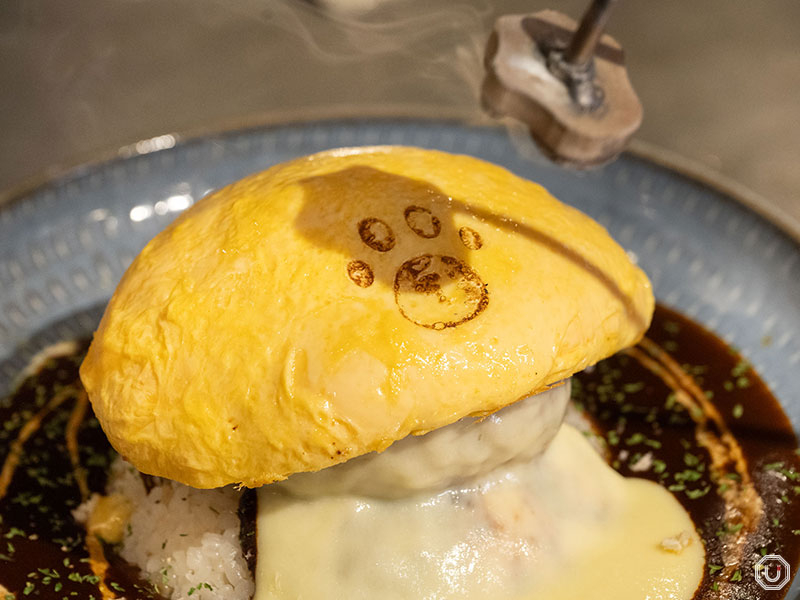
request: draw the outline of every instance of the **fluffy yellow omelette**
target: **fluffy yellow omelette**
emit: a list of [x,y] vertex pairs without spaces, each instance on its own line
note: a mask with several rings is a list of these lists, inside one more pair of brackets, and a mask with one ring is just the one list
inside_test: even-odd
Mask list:
[[406,147],[370,147],[328,151],[278,165],[214,192],[189,209],[149,243],[126,272],[110,302],[80,372],[96,414],[113,446],[139,470],[205,489],[233,483],[254,486],[281,480],[296,472],[314,471],[387,446],[411,434],[422,434],[467,416],[487,414],[552,386],[614,352],[637,342],[650,322],[655,300],[648,279],[598,223],[552,197],[545,189],[502,168],[471,157]]

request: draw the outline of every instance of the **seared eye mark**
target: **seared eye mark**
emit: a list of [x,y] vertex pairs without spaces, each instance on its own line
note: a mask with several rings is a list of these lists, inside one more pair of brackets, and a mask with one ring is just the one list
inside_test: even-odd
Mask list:
[[366,262],[359,260],[353,260],[347,266],[347,272],[350,279],[359,287],[366,288],[370,286],[374,281],[374,275],[372,269]]
[[474,230],[468,227],[461,227],[459,230],[459,237],[466,248],[473,250],[477,250],[481,248],[483,244],[481,236]]
[[441,231],[441,225],[440,220],[427,209],[417,206],[409,206],[404,212],[406,222],[411,230],[421,237],[429,239],[438,236]]
[[394,233],[389,225],[377,218],[366,218],[358,223],[358,231],[361,238],[366,245],[374,250],[381,252],[386,252],[390,250],[395,246],[396,240]]

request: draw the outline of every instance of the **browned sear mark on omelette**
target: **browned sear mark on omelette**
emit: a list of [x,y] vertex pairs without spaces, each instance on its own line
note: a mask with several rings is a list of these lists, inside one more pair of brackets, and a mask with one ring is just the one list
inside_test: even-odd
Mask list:
[[371,286],[374,281],[374,274],[369,264],[361,260],[354,260],[347,264],[347,273],[352,282],[358,286],[364,288]]
[[479,250],[483,245],[482,239],[479,233],[473,229],[467,226],[459,228],[459,237],[466,248],[473,250]]
[[363,242],[370,248],[379,252],[387,252],[395,246],[396,242],[395,234],[389,225],[383,221],[373,217],[369,217],[360,221],[358,225],[358,232]]
[[411,230],[419,236],[428,239],[436,238],[441,232],[441,221],[427,209],[419,206],[412,205],[405,209],[404,214],[406,222]]
[[489,300],[486,286],[478,274],[462,261],[451,256],[424,254],[403,262],[396,275],[394,285],[396,303],[402,315],[417,325],[438,330],[457,326],[474,318],[486,308]]
[[[396,303],[401,314],[415,325],[437,330],[455,327],[476,317],[487,307],[489,299],[487,288],[480,275],[460,258],[447,254],[426,253],[411,258],[402,263],[396,272],[393,283]],[[359,236],[366,245],[379,252],[387,252],[395,246],[397,240],[390,226],[383,220],[373,217],[361,219],[358,225]],[[404,209],[403,214],[408,227],[418,236],[424,239],[433,239],[440,235],[443,227],[440,218],[429,209],[418,205],[409,205]],[[351,260],[347,266],[347,275],[355,285],[364,288],[370,287],[374,282],[375,274],[371,266],[363,260]],[[480,233],[469,227],[460,227],[458,234],[463,246],[472,250],[478,250],[484,245]],[[454,243],[452,254],[458,254],[458,249]]]

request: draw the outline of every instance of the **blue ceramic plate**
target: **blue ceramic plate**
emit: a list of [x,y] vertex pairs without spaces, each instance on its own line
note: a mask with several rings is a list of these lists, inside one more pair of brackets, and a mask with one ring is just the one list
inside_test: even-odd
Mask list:
[[[756,367],[784,407],[796,430],[800,431],[800,243],[729,196],[644,159],[628,154],[605,168],[584,173],[563,170],[548,163],[523,157],[504,130],[441,121],[387,120],[334,120],[277,126],[202,138],[165,149],[82,169],[0,206],[0,397],[4,396],[32,355],[48,343],[91,334],[121,274],[141,248],[179,212],[209,192],[245,175],[297,156],[334,147],[382,144],[404,144],[470,154],[504,166],[522,176],[541,183],[560,199],[584,211],[606,226],[614,237],[635,256],[654,283],[657,299],[697,320],[740,349]],[[142,144],[142,150],[152,150],[158,143]],[[800,590],[797,581],[789,598]]]

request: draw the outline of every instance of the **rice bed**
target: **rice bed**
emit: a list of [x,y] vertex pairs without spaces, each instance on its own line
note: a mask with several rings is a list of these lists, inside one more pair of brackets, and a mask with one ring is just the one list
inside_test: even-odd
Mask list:
[[230,487],[210,490],[198,490],[171,481],[161,480],[148,493],[138,472],[119,458],[113,466],[108,488],[108,494],[117,493],[127,496],[133,507],[128,529],[121,546],[120,554],[126,561],[139,567],[144,578],[149,580],[166,597],[177,600],[250,600],[254,590],[254,584],[241,551],[239,539],[239,520],[237,514],[239,493]]

